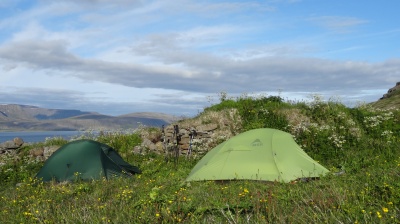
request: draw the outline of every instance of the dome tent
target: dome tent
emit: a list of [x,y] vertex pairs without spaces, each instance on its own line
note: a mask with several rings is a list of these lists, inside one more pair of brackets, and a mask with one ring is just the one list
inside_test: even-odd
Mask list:
[[93,140],[78,140],[66,144],[61,147],[50,156],[45,163],[36,176],[44,181],[49,181],[53,180],[61,182],[62,181],[72,181],[77,179],[86,180],[99,179],[103,177],[108,179],[114,177],[127,177],[131,176],[135,173],[141,173],[139,168],[131,165],[123,160],[122,158],[114,149],[107,145]]
[[270,181],[289,182],[301,178],[305,178],[318,177],[329,172],[329,171],[310,157],[299,147],[290,134],[276,129],[263,128],[248,131],[240,134],[220,144],[208,152],[195,166],[185,181],[216,180],[257,180]]

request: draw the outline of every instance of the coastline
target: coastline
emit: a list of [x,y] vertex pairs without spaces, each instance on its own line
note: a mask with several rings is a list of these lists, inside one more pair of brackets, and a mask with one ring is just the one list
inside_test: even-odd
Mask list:
[[0,143],[12,140],[17,137],[21,138],[25,143],[43,142],[48,138],[62,137],[63,138],[67,140],[72,139],[70,138],[81,136],[87,132],[84,131],[1,131],[0,134]]

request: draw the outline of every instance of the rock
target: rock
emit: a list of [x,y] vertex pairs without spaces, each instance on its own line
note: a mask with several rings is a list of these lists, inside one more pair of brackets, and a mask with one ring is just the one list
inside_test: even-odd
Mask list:
[[190,140],[189,136],[182,136],[180,143],[180,145],[188,145],[190,141]]
[[197,133],[197,137],[200,138],[210,138],[210,133],[206,132],[202,132],[198,131]]
[[[238,115],[236,110],[230,110],[229,113],[225,113],[221,116],[217,113],[208,113],[206,119],[206,124],[203,119],[197,120],[190,120],[187,122],[180,122],[168,125],[157,131],[153,131],[149,134],[145,133],[141,135],[143,141],[141,145],[134,148],[132,153],[137,153],[144,154],[148,152],[162,153],[169,154],[173,150],[174,150],[178,139],[179,143],[178,148],[181,156],[186,155],[187,152],[190,146],[190,133],[197,133],[192,140],[192,144],[193,154],[200,155],[207,153],[209,149],[214,147],[221,142],[233,136],[240,125],[240,119],[238,122]],[[178,127],[178,133],[174,133],[177,125]],[[235,121],[235,126],[232,126],[232,121]],[[166,151],[165,153],[164,147],[166,147]]]
[[35,156],[33,157],[43,156],[44,154],[44,148],[42,147],[38,148],[35,148],[31,150],[30,149],[30,153],[29,151],[30,155]]
[[13,139],[13,141],[15,145],[16,146],[21,147],[24,143],[23,139],[19,137],[17,137]]
[[183,144],[182,144],[180,148],[183,150],[185,150],[189,149],[189,146],[191,146],[187,143]]
[[141,146],[135,146],[133,150],[133,153],[136,154],[142,154],[142,150],[143,151]]
[[142,143],[142,146],[148,149],[150,150],[148,151],[156,151],[156,147],[154,143],[150,140],[148,139],[144,139]]
[[43,150],[43,155],[46,159],[50,157],[60,146],[46,146],[48,147],[44,147]]
[[[180,125],[178,134],[180,155],[186,155],[188,150],[190,146],[190,134],[194,132],[196,133],[192,141],[192,147],[196,149],[196,153],[201,154],[204,152],[200,152],[205,150],[212,140],[212,136],[211,136],[214,132],[218,131],[219,125],[214,123],[209,124],[193,125],[194,124],[188,125]],[[165,128],[165,140],[168,148],[171,148],[176,142],[176,136],[174,133],[174,125],[170,125]],[[156,143],[157,146],[160,145],[160,147],[157,147],[157,151],[161,153],[164,152],[162,141]],[[144,141],[144,145],[148,145]]]
[[380,98],[381,100],[384,99],[388,98],[390,94],[391,93],[400,89],[400,82],[397,82],[395,86],[389,89],[387,93],[383,95],[384,96]]
[[8,141],[7,141],[0,144],[0,149],[10,150],[14,150],[19,148],[20,146],[21,145],[17,145],[13,142],[15,141],[10,141],[12,140]]
[[209,124],[205,125],[202,125],[198,127],[197,128],[198,132],[209,132],[214,130],[218,128],[218,125],[216,124]]
[[154,145],[156,146],[156,150],[161,153],[164,152],[163,146],[162,142],[158,142]]
[[35,159],[36,162],[42,162],[46,160],[47,159],[43,156],[37,156]]

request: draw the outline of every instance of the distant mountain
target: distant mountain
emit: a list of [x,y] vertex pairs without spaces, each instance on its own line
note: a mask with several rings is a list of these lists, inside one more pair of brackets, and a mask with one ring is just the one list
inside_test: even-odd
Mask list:
[[90,112],[84,112],[77,110],[69,110],[49,109],[41,108],[33,106],[27,105],[8,104],[0,105],[0,121],[5,120],[11,120],[15,119],[22,120],[45,120],[62,119],[85,114],[90,114]]
[[112,116],[104,115],[94,112],[86,112],[78,110],[50,109],[35,107],[35,106],[11,104],[0,105],[0,131],[31,131],[38,130],[47,131],[70,130],[114,130],[135,129],[141,125],[148,126],[153,126],[157,127],[169,124],[177,120],[174,116],[160,113],[135,113],[118,116]]

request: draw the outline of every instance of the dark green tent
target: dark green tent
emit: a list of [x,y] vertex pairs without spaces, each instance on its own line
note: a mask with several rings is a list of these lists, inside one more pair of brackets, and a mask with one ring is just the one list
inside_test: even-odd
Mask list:
[[78,179],[85,180],[99,179],[104,177],[108,179],[114,177],[120,177],[118,176],[126,177],[131,176],[135,173],[142,173],[137,167],[131,165],[123,160],[123,159],[114,149],[107,145],[93,140],[77,140],[64,145],[61,147],[50,156],[36,176],[44,181],[49,181],[53,180],[58,181],[70,181]]

